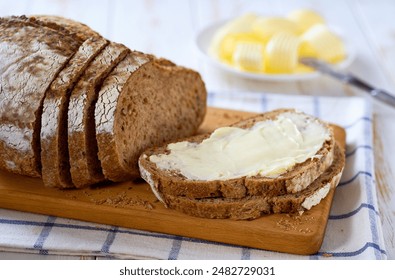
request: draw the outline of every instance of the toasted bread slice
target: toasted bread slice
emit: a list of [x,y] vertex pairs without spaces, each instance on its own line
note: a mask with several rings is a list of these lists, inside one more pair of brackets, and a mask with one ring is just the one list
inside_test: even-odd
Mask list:
[[272,197],[268,196],[253,196],[240,199],[220,198],[191,199],[186,197],[180,197],[165,194],[161,198],[167,207],[177,210],[190,215],[207,218],[227,218],[240,220],[257,218],[265,214],[276,213],[299,213],[310,209],[324,199],[332,188],[335,188],[338,184],[344,168],[345,162],[345,158],[343,150],[337,145],[335,147],[335,154],[333,164],[313,182],[308,187],[301,191],[296,193]]
[[[257,123],[263,121],[272,121],[285,114],[297,114],[305,119],[305,123],[301,124],[299,128],[300,129],[312,122],[318,123],[327,131],[329,136],[324,142],[321,147],[313,157],[309,158],[303,162],[290,166],[287,170],[277,176],[263,176],[259,175],[251,176],[244,176],[223,180],[195,180],[187,178],[178,170],[171,170],[161,169],[153,162],[149,159],[153,155],[169,154],[168,145],[158,148],[149,149],[140,156],[139,163],[141,176],[151,185],[153,191],[159,196],[163,194],[176,197],[201,198],[219,197],[232,198],[243,198],[249,196],[277,196],[300,191],[306,188],[316,179],[332,164],[334,151],[335,142],[332,129],[325,123],[314,117],[288,109],[280,109],[260,115],[259,115],[237,123],[231,126],[246,129],[251,128]],[[191,143],[200,143],[211,136],[208,134],[191,137],[185,140]]]

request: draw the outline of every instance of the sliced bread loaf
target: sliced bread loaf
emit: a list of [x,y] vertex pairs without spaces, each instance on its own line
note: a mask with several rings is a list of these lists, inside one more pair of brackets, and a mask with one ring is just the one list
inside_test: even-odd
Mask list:
[[45,96],[42,115],[41,142],[41,151],[42,177],[45,185],[51,187],[69,188],[73,186],[70,173],[69,155],[67,141],[67,113],[70,95],[71,91],[81,75],[95,57],[109,42],[101,37],[91,37],[82,44],[63,70],[58,75],[51,85]]
[[73,90],[70,97],[68,112],[68,143],[70,166],[70,170],[73,184],[77,187],[84,187],[104,180],[99,160],[97,154],[97,147],[95,125],[94,110],[99,90],[103,81],[116,65],[131,51],[121,44],[111,43],[102,50],[102,51],[90,64]]
[[46,92],[50,85],[57,75],[64,67],[80,46],[81,41],[76,37],[66,33],[27,21],[14,20],[9,19],[0,19],[0,155],[0,168],[16,173],[37,177],[41,175],[40,150],[40,138],[42,103]]
[[[297,116],[294,126],[289,126],[290,131],[288,137],[294,133],[295,128],[302,135],[313,124],[321,128],[328,135],[321,144],[311,156],[302,161],[295,161],[279,173],[265,175],[259,174],[239,175],[222,178],[220,174],[216,177],[202,179],[185,176],[166,156],[170,153],[168,145],[158,148],[150,148],[142,154],[139,161],[141,176],[150,184],[153,191],[159,196],[163,195],[180,196],[195,198],[224,197],[229,198],[241,198],[251,196],[275,196],[298,192],[306,188],[332,164],[335,143],[332,129],[325,123],[311,116],[293,110],[281,109],[256,116],[232,125],[232,129],[244,129],[249,130],[257,124],[264,123],[272,123],[290,114]],[[243,169],[244,154],[251,142],[255,144],[254,140],[238,148],[235,159],[222,158],[224,147],[219,147],[205,158],[212,161],[212,155],[220,153],[220,161],[232,163],[237,162]],[[197,146],[204,141],[209,140],[211,134],[193,136],[185,140],[191,146]],[[282,131],[277,131],[275,125],[267,128],[271,137],[282,137]],[[283,147],[275,147],[282,142],[272,143],[273,147],[282,153]],[[261,156],[266,157],[272,151],[267,151]],[[202,168],[213,165],[208,161]],[[256,147],[251,147],[253,157]],[[220,165],[224,163],[215,161],[214,165]],[[222,137],[219,131],[215,137]],[[237,168],[230,166],[237,173]],[[272,139],[271,142],[277,142],[277,139]],[[295,145],[294,150],[300,149]],[[283,157],[287,157],[286,150]],[[275,157],[273,161],[279,160]],[[164,165],[160,166],[161,161]],[[225,169],[224,173],[229,172]]]
[[167,60],[159,59],[136,52],[132,52],[126,59],[119,64],[104,82],[99,94],[99,98],[95,108],[96,130],[96,135],[98,143],[99,155],[105,177],[113,181],[121,181],[139,177],[138,158],[142,151],[151,146],[161,145],[165,142],[188,136],[196,132],[204,117],[206,108],[206,91],[205,86],[199,74],[192,70],[177,66]]
[[213,218],[248,219],[255,219],[265,214],[276,213],[299,213],[310,209],[324,199],[331,189],[336,187],[343,172],[345,161],[344,153],[340,147],[336,144],[335,149],[335,154],[333,164],[306,188],[300,192],[271,197],[269,196],[251,196],[240,199],[224,198],[191,199],[187,197],[169,195],[165,194],[159,197],[167,207],[180,211],[186,214],[206,218]]

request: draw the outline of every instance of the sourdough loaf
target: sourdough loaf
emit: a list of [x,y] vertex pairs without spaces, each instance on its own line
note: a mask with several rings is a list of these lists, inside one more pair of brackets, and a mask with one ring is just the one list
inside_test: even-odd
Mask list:
[[70,172],[69,156],[67,142],[67,116],[70,93],[81,75],[95,57],[109,42],[101,37],[92,37],[84,42],[65,67],[58,75],[51,85],[45,96],[42,115],[41,139],[41,152],[42,176],[45,186],[66,188],[73,187]]
[[101,86],[102,82],[116,65],[129,53],[129,49],[120,44],[110,43],[91,63],[73,90],[70,97],[68,112],[68,144],[71,176],[74,186],[79,187],[88,186],[103,181],[104,177],[102,173],[100,162],[97,155],[97,149],[94,112],[96,102],[98,94],[98,90]]
[[81,42],[78,38],[70,35],[65,32],[38,25],[29,21],[15,19],[3,18],[0,21],[0,126],[0,168],[24,175],[39,177],[41,173],[40,148],[40,135],[42,104],[45,93],[52,82],[77,50]]
[[138,160],[140,153],[151,146],[157,146],[169,141],[190,135],[196,132],[204,117],[206,105],[206,91],[205,86],[198,73],[189,69],[177,66],[166,60],[160,59],[137,52],[133,52],[118,65],[103,83],[95,109],[96,133],[99,151],[99,157],[105,177],[113,181],[121,181],[139,177]]
[[[169,153],[168,149],[168,145],[149,149],[142,154],[139,160],[139,164],[141,175],[151,186],[154,192],[159,195],[164,194],[174,196],[184,196],[190,198],[205,198],[214,197],[241,198],[249,196],[275,196],[298,192],[306,188],[332,164],[335,142],[332,129],[325,123],[313,117],[294,110],[284,109],[280,109],[250,118],[237,123],[231,126],[245,129],[253,127],[256,122],[274,120],[280,116],[288,113],[301,114],[305,119],[307,124],[310,122],[316,122],[323,126],[328,132],[330,136],[323,144],[314,157],[292,166],[292,168],[275,177],[257,176],[244,176],[236,178],[224,180],[190,180],[180,173],[179,170],[164,170],[159,168],[155,163],[150,160],[150,156],[165,154]],[[200,143],[209,137],[211,134],[193,136],[184,140],[193,143]]]
[[174,196],[165,194],[159,198],[169,207],[182,212],[186,214],[206,218],[227,218],[240,220],[251,219],[255,219],[265,214],[276,213],[299,213],[310,209],[324,199],[331,189],[336,187],[339,181],[343,171],[345,162],[344,152],[336,143],[335,150],[334,161],[330,167],[325,171],[306,188],[304,190],[291,194],[287,194],[273,197],[269,196],[251,196],[239,199],[229,198],[215,198],[193,199],[183,196]]

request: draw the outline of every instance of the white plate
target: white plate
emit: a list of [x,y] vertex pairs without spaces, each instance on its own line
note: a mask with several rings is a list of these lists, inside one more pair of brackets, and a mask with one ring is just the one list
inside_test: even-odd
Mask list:
[[[219,68],[235,75],[246,78],[260,80],[283,81],[289,81],[306,80],[316,78],[322,74],[315,71],[310,73],[288,74],[272,74],[256,73],[246,72],[233,67],[220,61],[214,57],[209,54],[208,50],[212,39],[215,34],[220,27],[228,21],[222,21],[211,25],[201,30],[198,34],[196,38],[196,43],[199,50],[208,61]],[[334,66],[339,69],[344,69],[350,66],[355,57],[355,51],[351,44],[347,40],[345,34],[342,34],[341,29],[334,27],[328,27],[341,37],[346,46],[347,58]]]

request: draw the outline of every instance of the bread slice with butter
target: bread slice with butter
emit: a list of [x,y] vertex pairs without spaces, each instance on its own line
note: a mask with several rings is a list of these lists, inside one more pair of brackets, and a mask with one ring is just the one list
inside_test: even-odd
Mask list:
[[255,219],[265,214],[278,213],[301,213],[312,208],[325,198],[331,189],[336,187],[340,180],[345,164],[345,158],[343,150],[336,144],[333,164],[315,180],[315,181],[302,191],[292,194],[287,194],[273,197],[267,196],[251,196],[239,199],[225,198],[216,198],[192,199],[181,196],[175,196],[164,194],[161,198],[164,203],[170,208],[177,210],[189,215],[206,218],[227,218],[239,220]]
[[305,189],[323,173],[333,162],[335,142],[332,129],[325,123],[315,117],[290,109],[279,109],[241,121],[229,127],[217,129],[214,133],[192,137],[180,142],[171,144],[158,148],[149,149],[140,156],[139,163],[141,176],[149,183],[156,196],[163,201],[163,195],[175,197],[184,197],[192,199],[217,198],[238,199],[257,196],[268,197],[279,196],[299,192]]

